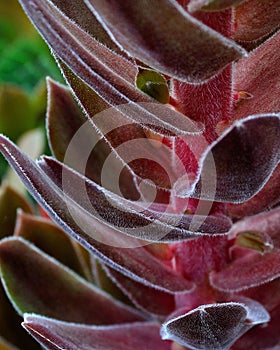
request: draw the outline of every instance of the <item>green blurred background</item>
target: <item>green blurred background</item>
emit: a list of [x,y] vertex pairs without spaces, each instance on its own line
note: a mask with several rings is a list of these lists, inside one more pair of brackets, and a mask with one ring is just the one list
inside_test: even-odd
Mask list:
[[[44,127],[45,122],[46,100],[46,90],[45,77],[49,76],[58,81],[63,81],[54,59],[53,59],[47,46],[43,41],[27,18],[17,0],[0,0],[0,132],[6,135],[21,146],[27,147],[26,151],[28,152],[28,146],[32,151],[42,149],[44,153],[49,151],[46,145]],[[7,175],[7,164],[1,156],[0,163],[0,179]],[[42,137],[37,137],[41,133]]]

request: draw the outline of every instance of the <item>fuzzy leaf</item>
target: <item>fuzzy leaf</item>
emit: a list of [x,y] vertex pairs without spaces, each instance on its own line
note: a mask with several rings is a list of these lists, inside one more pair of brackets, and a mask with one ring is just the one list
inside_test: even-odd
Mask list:
[[[22,5],[52,49],[71,69],[75,73],[110,105],[120,110],[122,114],[126,115],[128,119],[147,124],[150,123],[157,127],[168,128],[172,131],[181,133],[185,132],[189,133],[194,131],[194,125],[187,121],[183,115],[164,105],[157,103],[146,95],[140,92],[135,86],[135,80],[137,73],[137,66],[126,59],[110,50],[95,40],[56,9],[50,1],[42,3],[37,0],[21,0]],[[181,122],[185,119],[185,123]]]
[[11,235],[14,233],[16,219],[17,213],[17,209],[20,208],[27,213],[31,214],[33,210],[30,203],[20,194],[17,192],[6,183],[4,182],[0,189],[0,234],[1,238]]
[[274,31],[279,26],[280,8],[280,0],[247,0],[242,3],[236,7],[235,12],[235,32],[234,36],[236,40],[245,41],[251,41],[256,40]]
[[104,228],[108,225],[118,229],[121,232],[137,238],[153,241],[174,241],[187,239],[204,234],[222,234],[228,232],[231,224],[227,218],[211,216],[187,215],[175,215],[153,211],[145,208],[145,203],[136,203],[122,198],[106,190],[52,158],[42,157],[38,164],[41,168],[62,191],[76,202],[90,214],[94,216],[104,224]]
[[[280,212],[279,207],[274,210],[247,218],[236,223],[231,230],[231,236],[234,237],[240,233],[245,232],[258,232],[265,237],[267,234],[276,248],[270,247],[266,253],[262,254],[253,250],[248,250],[246,254],[234,260],[225,268],[218,272],[211,272],[210,277],[211,284],[217,289],[227,291],[239,291],[268,282],[277,278],[280,276],[280,245],[279,234]],[[267,240],[267,244],[271,244],[269,240]]]
[[20,314],[27,312],[33,312],[67,321],[78,322],[89,324],[109,324],[139,321],[143,321],[144,318],[138,313],[132,309],[124,305],[113,300],[107,295],[80,278],[75,274],[21,238],[9,238],[4,240],[0,244],[0,260],[2,281],[5,288],[6,292],[14,306]]
[[175,310],[175,300],[173,295],[146,286],[126,277],[118,272],[112,269],[106,268],[106,271],[109,276],[117,285],[129,298],[136,306],[144,311],[148,312],[152,314],[162,316],[166,316]]
[[119,51],[117,45],[112,41],[107,33],[97,19],[93,16],[91,12],[85,4],[83,0],[77,0],[74,2],[69,3],[68,1],[60,0],[51,0],[51,2],[57,6],[64,14],[76,23],[82,28],[100,42],[110,48],[114,49],[115,51]]
[[280,31],[256,49],[249,54],[248,58],[242,59],[236,63],[234,78],[235,84],[234,88],[237,92],[244,91],[251,97],[249,98],[238,101],[233,115],[233,119],[240,119],[256,113],[262,113],[279,112],[280,108],[280,101],[279,97],[280,93],[280,87],[278,78],[280,74],[280,53],[278,49],[280,45]]
[[[92,219],[80,206],[76,204],[61,191],[35,164],[14,145],[2,136],[0,146],[2,152],[18,174],[20,175],[22,180],[31,193],[57,223],[63,227],[74,239],[78,240],[87,249],[113,268],[147,285],[151,285],[158,289],[175,292],[192,289],[192,284],[182,278],[153,257],[142,247],[134,249],[120,249],[119,246],[135,246],[135,241],[127,236],[119,235],[117,230],[107,228],[104,232],[104,225],[94,227],[93,232]],[[101,243],[105,234],[112,246]],[[94,234],[99,240],[94,239],[92,235],[88,235],[88,231]],[[87,230],[86,234],[80,225]],[[74,220],[78,218],[79,224]]]
[[40,249],[60,262],[84,277],[87,277],[84,272],[80,261],[77,255],[74,247],[69,237],[57,226],[51,220],[26,214],[21,211],[18,213],[14,235],[21,237],[31,242]]
[[105,1],[97,1],[87,0],[86,3],[118,44],[131,55],[139,59],[154,69],[180,80],[196,83],[207,80],[216,74],[229,63],[241,57],[245,53],[242,49],[231,41],[221,36],[196,20],[186,12],[173,0],[162,0],[155,2],[147,2],[140,0],[131,2]]
[[[209,147],[201,161],[201,171],[200,180],[197,185],[193,195],[196,197],[203,185],[203,177],[207,180],[207,175],[212,174],[211,178],[205,185],[205,191],[197,198],[226,202],[239,203],[248,200],[261,190],[276,168],[280,159],[280,114],[272,114],[256,115],[236,123],[230,128],[214,143]],[[216,188],[214,192],[213,188],[213,183]],[[212,187],[212,191],[208,190]]]
[[170,343],[162,341],[159,336],[159,326],[153,323],[138,323],[122,325],[95,327],[63,322],[34,315],[26,314],[23,325],[26,330],[47,349],[52,350],[58,350],[62,349],[73,350],[85,350],[89,349],[94,350],[129,350],[133,349],[138,350],[170,350]]
[[280,166],[279,164],[273,173],[271,177],[262,189],[262,190],[249,200],[243,203],[239,204],[231,204],[227,205],[227,209],[231,216],[238,217],[242,217],[256,214],[271,208],[280,202]]
[[229,303],[203,305],[191,311],[186,314],[170,320],[163,324],[161,331],[162,338],[173,340],[191,349],[198,350],[208,349],[223,350],[229,349],[234,342],[245,332],[255,324],[266,322],[269,320],[269,316],[263,307],[259,304],[255,302],[252,309],[242,303],[231,302]]

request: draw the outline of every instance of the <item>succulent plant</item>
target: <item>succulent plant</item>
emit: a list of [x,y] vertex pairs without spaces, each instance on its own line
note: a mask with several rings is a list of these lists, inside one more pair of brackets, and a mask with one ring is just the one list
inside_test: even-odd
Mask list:
[[280,252],[279,241],[280,229],[279,186],[280,166],[279,39],[279,0],[177,0],[133,1],[101,0],[77,0],[71,3],[59,0],[19,0],[24,9],[50,47],[69,87],[48,79],[47,133],[53,157],[43,156],[35,163],[3,135],[0,141],[1,151],[39,204],[60,228],[49,220],[18,212],[14,236],[3,239],[0,244],[0,261],[3,286],[14,307],[24,318],[23,327],[46,349],[83,350],[87,349],[114,350],[248,349],[261,350],[278,349],[280,345],[279,324],[280,318]]

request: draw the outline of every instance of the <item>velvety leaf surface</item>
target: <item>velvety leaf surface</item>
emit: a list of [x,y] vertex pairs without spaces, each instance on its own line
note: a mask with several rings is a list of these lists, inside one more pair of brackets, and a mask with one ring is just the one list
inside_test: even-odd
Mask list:
[[70,350],[85,350],[89,349],[94,350],[129,350],[133,349],[138,350],[170,350],[170,343],[161,340],[159,334],[159,326],[153,323],[131,324],[100,327],[88,326],[63,322],[34,315],[26,315],[23,325],[46,349],[53,350],[65,349]]
[[235,10],[235,31],[234,36],[236,40],[245,41],[251,41],[256,40],[265,35],[269,33],[274,31],[280,25],[279,21],[280,13],[280,0],[248,0],[241,3]]
[[[265,114],[253,116],[236,123],[221,136],[206,152],[201,162],[201,172],[200,179],[195,189],[194,196],[198,193],[203,184],[203,176],[206,180],[208,175],[213,174],[203,193],[202,198],[225,202],[239,203],[248,200],[261,190],[278,165],[280,157],[280,114]],[[207,193],[207,187],[208,185],[210,189],[214,182],[217,190]]]
[[[73,238],[77,240],[86,248],[107,264],[129,276],[147,285],[151,285],[156,288],[168,291],[180,291],[192,289],[192,284],[182,278],[157,260],[142,247],[134,249],[119,249],[120,246],[124,247],[135,246],[135,241],[127,236],[119,235],[117,230],[107,228],[104,232],[104,225],[92,226],[92,217],[63,193],[35,164],[14,145],[2,136],[0,146],[2,152],[18,174],[29,190],[37,200],[48,212],[55,222],[62,226]],[[105,239],[109,239],[111,246],[102,243]],[[99,240],[94,239],[95,236]]]
[[238,221],[233,227],[231,234],[233,237],[241,232],[259,232],[260,234],[267,235],[271,238],[275,248],[270,247],[266,253],[262,254],[254,250],[249,250],[242,256],[235,259],[224,269],[219,272],[211,272],[210,279],[212,285],[219,290],[230,291],[237,291],[242,290],[268,282],[279,277],[280,273],[280,265],[279,232],[280,212],[279,207],[269,212],[246,218],[242,221]]
[[223,10],[232,6],[235,6],[245,0],[192,0],[189,2],[188,9],[191,13],[192,12],[200,10],[213,11],[218,11]]
[[162,316],[166,316],[175,310],[175,303],[174,296],[170,294],[152,288],[144,285],[124,276],[118,272],[112,269],[106,268],[107,273],[124,293],[136,306],[144,311],[148,312],[152,314]]
[[107,295],[78,277],[78,276],[27,242],[19,238],[9,238],[1,242],[0,247],[0,258],[2,281],[8,296],[19,313],[33,312],[67,321],[78,322],[89,324],[109,324],[142,321],[144,318],[138,313],[132,309],[124,305],[113,300]]
[[4,182],[1,187],[0,192],[0,237],[2,238],[6,236],[12,235],[14,232],[15,225],[17,213],[17,209],[20,208],[27,213],[32,213],[32,209],[31,205],[22,195],[17,192],[6,183]]
[[[90,124],[88,128],[83,128],[82,139],[93,140],[99,140],[93,147],[85,165],[81,164],[82,143],[78,142],[76,147],[71,146],[71,156],[64,160],[69,144],[73,137],[79,130],[86,121],[86,117],[82,114],[81,110],[68,89],[53,81],[48,80],[49,101],[47,115],[47,123],[49,143],[56,158],[67,163],[71,167],[84,174],[91,179],[99,184],[101,184],[102,168],[106,159],[110,154],[112,150],[107,141],[101,138],[100,134]],[[59,64],[69,84],[75,92],[77,97],[91,118],[96,114],[109,107],[102,99],[81,80],[71,72],[69,68],[60,61]],[[125,198],[137,199],[139,194],[129,170],[124,167],[120,181],[120,188],[121,192]],[[118,168],[120,161],[116,158],[110,166]],[[107,184],[106,188],[110,189],[110,183]],[[124,127],[121,134],[124,136]]]
[[256,214],[271,208],[277,204],[280,200],[280,167],[279,164],[268,181],[259,193],[258,193],[249,200],[243,203],[237,204],[228,204],[227,209],[231,216],[238,217],[242,217]]
[[223,350],[229,349],[234,342],[245,332],[255,324],[263,323],[268,321],[269,317],[267,313],[260,304],[254,303],[255,309],[251,309],[244,304],[232,302],[233,303],[227,303],[207,305],[203,305],[193,310],[186,314],[170,320],[163,324],[161,331],[162,338],[173,340],[191,349],[198,350],[208,349]]
[[98,20],[93,16],[91,12],[85,4],[83,0],[79,0],[71,3],[67,1],[61,0],[51,0],[63,13],[76,23],[87,32],[89,33],[96,39],[103,44],[117,51],[118,51],[117,45],[113,42]]
[[107,191],[93,182],[73,171],[61,163],[52,158],[44,157],[37,163],[40,167],[61,190],[92,215],[103,222],[104,226],[109,225],[133,237],[154,241],[168,241],[188,239],[203,234],[222,234],[228,232],[231,226],[230,222],[227,218],[211,216],[175,215],[153,211],[145,208],[145,203],[141,204],[136,204]]
[[280,344],[279,326],[280,320],[280,308],[279,306],[273,310],[270,314],[271,319],[267,324],[254,327],[245,334],[233,345],[232,350],[242,350],[246,349],[263,350],[276,350],[279,348]]
[[49,98],[47,114],[47,126],[49,143],[53,153],[56,158],[63,161],[67,148],[72,138],[76,132],[83,124],[86,120],[86,118],[77,104],[73,99],[70,90],[52,80],[48,79],[47,83],[48,89],[48,98]]
[[278,79],[280,72],[280,54],[278,48],[280,45],[280,31],[256,49],[249,54],[248,58],[242,59],[235,64],[234,83],[235,92],[244,91],[249,94],[250,98],[241,99],[237,102],[233,117],[233,119],[240,119],[256,113],[262,113],[279,112],[280,108],[280,101],[279,97],[280,93],[280,88]]
[[56,225],[50,220],[26,214],[22,212],[18,212],[14,235],[21,237],[31,242],[40,249],[57,260],[82,276],[87,277],[83,269],[83,267],[74,247],[69,237]]
[[[60,12],[49,2],[42,3],[37,0],[23,0],[22,3],[26,11],[35,23],[38,29],[54,51],[71,69],[76,74],[109,104],[114,106],[127,116],[128,119],[147,124],[149,123],[164,128],[169,127],[171,131],[183,132],[183,129],[188,132],[192,132],[190,123],[181,123],[185,118],[184,116],[170,108],[158,103],[151,103],[155,101],[143,93],[135,87],[135,80],[137,73],[137,66],[104,46],[96,41],[72,22]],[[148,106],[144,105],[138,102],[147,102]]]
[[180,80],[196,83],[209,79],[231,62],[241,57],[244,53],[240,47],[198,22],[178,5],[176,1],[169,1],[163,0],[147,3],[143,1],[126,2],[110,1],[95,1],[87,0],[86,2],[117,43],[130,54],[139,59],[154,69]]

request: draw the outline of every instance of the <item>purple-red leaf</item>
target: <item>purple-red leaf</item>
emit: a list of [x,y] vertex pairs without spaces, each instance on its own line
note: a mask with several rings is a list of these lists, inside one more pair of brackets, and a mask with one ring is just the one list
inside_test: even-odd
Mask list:
[[280,24],[279,20],[280,16],[280,0],[247,0],[242,3],[235,8],[235,32],[234,36],[236,40],[245,41],[251,41],[256,40],[274,31]]
[[21,238],[9,238],[4,240],[0,244],[0,256],[1,276],[6,292],[17,311],[21,314],[28,312],[33,312],[67,321],[77,322],[89,324],[110,324],[143,321],[144,317],[139,313],[125,305],[115,301],[106,294],[89,284],[71,271],[50,257],[45,254],[37,248]]
[[22,237],[35,245],[40,249],[60,262],[85,278],[88,277],[87,271],[84,271],[81,259],[77,254],[72,242],[68,235],[49,219],[26,214],[21,211],[18,211],[17,219],[14,234],[16,236]]
[[[55,221],[75,239],[79,241],[83,246],[104,262],[113,268],[143,283],[165,291],[174,292],[188,290],[192,288],[192,284],[182,278],[151,255],[142,247],[138,241],[120,233],[115,229],[107,227],[106,230],[103,224],[94,219],[95,226],[92,225],[93,221],[93,217],[67,196],[63,192],[45,173],[36,166],[32,160],[25,155],[12,143],[2,136],[0,139],[0,150],[16,171],[28,189],[41,205],[42,205]],[[132,249],[127,249],[119,247],[135,247],[135,244],[138,248]],[[111,245],[104,244],[104,240],[110,244]]]
[[193,195],[199,198],[224,202],[240,203],[246,201],[252,197],[262,189],[279,163],[280,157],[280,114],[272,114],[257,115],[250,117],[244,120],[237,122],[230,128],[214,143],[209,148],[202,159],[200,178]]
[[[190,133],[198,130],[183,115],[164,105],[157,103],[153,99],[146,95],[136,88],[135,83],[135,79],[138,71],[137,66],[126,59],[110,50],[95,40],[88,34],[71,21],[65,16],[49,1],[42,3],[37,0],[22,0],[21,2],[24,8],[53,51],[58,55],[65,64],[109,104],[120,110],[130,122],[134,120],[141,123],[150,124],[175,132],[183,133],[183,131]],[[99,120],[100,123],[104,122]]]
[[[234,260],[224,269],[218,272],[213,271],[210,275],[210,282],[217,289],[225,291],[239,291],[265,283],[280,277],[280,241],[279,237],[280,219],[280,210],[278,208],[268,212],[246,218],[242,221],[238,221],[233,227],[230,234],[234,237],[238,234],[244,232],[258,232],[265,237],[267,234],[276,248],[271,247],[263,254],[254,250],[248,250],[245,255],[238,257]],[[271,244],[268,240],[267,244],[271,245]],[[263,245],[267,243],[264,240]]]
[[269,321],[269,316],[263,307],[257,302],[250,303],[248,306],[242,303],[231,302],[227,303],[203,305],[183,315],[167,321],[162,327],[161,332],[163,339],[169,339],[177,342],[191,349],[198,350],[210,349],[221,350],[228,350],[234,342],[246,331],[256,324]]
[[23,325],[26,330],[48,350],[59,350],[63,349],[72,350],[132,350],[171,350],[170,343],[161,340],[159,334],[159,326],[153,323],[138,323],[121,325],[97,327],[63,322],[34,315],[26,314]]
[[131,55],[139,59],[154,69],[180,80],[196,83],[207,80],[216,74],[228,64],[244,55],[244,51],[237,45],[201,23],[187,13],[173,0],[163,0],[146,2],[142,0],[134,1],[98,1],[86,0],[87,4],[116,42]]
[[206,216],[198,215],[181,215],[171,214],[149,210],[150,203],[136,203],[125,199],[99,186],[56,160],[52,158],[44,157],[37,163],[41,168],[60,189],[89,213],[96,217],[96,220],[101,220],[105,226],[111,226],[130,236],[151,241],[161,241],[168,242],[188,239],[205,234],[224,234],[230,229],[231,223],[229,219],[225,217]]
[[[237,93],[244,92],[247,94],[248,98],[244,98],[237,101],[235,110],[233,115],[233,119],[240,119],[256,113],[262,113],[279,112],[280,108],[280,98],[279,100],[280,90],[279,78],[280,72],[280,53],[278,49],[280,46],[280,31],[256,49],[250,53],[248,57],[240,60],[235,64],[234,75],[234,88]],[[277,18],[279,22],[280,13]],[[270,8],[269,12],[273,13]]]
[[174,296],[165,292],[157,290],[139,283],[127,277],[112,269],[106,268],[106,273],[129,298],[137,307],[145,311],[155,315],[162,316],[166,316],[171,313],[175,310],[175,301]]
[[114,49],[114,51],[119,51],[117,45],[112,41],[107,33],[103,27],[97,19],[93,16],[91,12],[85,4],[83,0],[75,0],[75,2],[70,2],[63,0],[51,0],[51,2],[55,4],[63,13],[76,23],[84,30],[90,34],[96,39],[103,44],[110,48]]
[[280,166],[279,164],[268,181],[262,189],[262,190],[249,200],[243,203],[239,204],[228,204],[227,209],[231,216],[236,217],[243,217],[256,214],[271,208],[280,202]]

